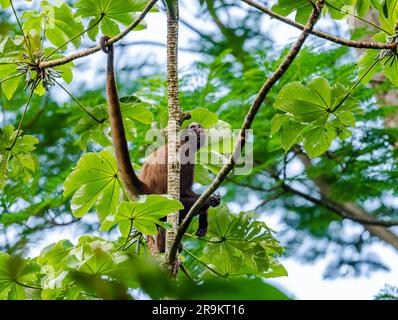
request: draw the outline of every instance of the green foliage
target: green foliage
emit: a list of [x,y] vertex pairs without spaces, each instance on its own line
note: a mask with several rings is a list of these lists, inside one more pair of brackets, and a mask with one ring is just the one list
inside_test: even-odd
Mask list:
[[121,183],[119,179],[116,164],[112,150],[107,149],[97,153],[86,153],[79,161],[75,169],[67,178],[64,184],[64,195],[67,197],[72,196],[71,203],[71,207],[73,214],[77,217],[82,217],[95,205],[98,215],[99,221],[103,221],[107,215],[114,213],[121,199],[122,193]]
[[169,278],[166,271],[149,259],[137,256],[125,251],[118,251],[114,244],[100,238],[84,236],[80,238],[76,247],[64,239],[43,249],[38,258],[28,260],[0,253],[0,297],[10,299],[24,299],[28,297],[35,299],[51,300],[58,299],[134,299],[128,289],[138,288],[154,299],[173,297],[178,299],[288,299],[282,292],[258,279],[239,278],[235,280],[220,280],[213,277],[208,278],[204,285],[199,286],[188,280],[182,280],[177,283]]
[[198,258],[188,252],[198,263],[206,265],[210,271],[225,278],[232,278],[243,275],[255,275],[261,277],[278,277],[287,275],[286,270],[275,260],[275,256],[282,254],[283,249],[277,240],[273,237],[272,232],[265,223],[257,220],[258,216],[253,212],[246,213],[242,212],[237,216],[229,212],[225,205],[219,208],[209,210],[209,225],[208,236],[205,240],[207,243],[203,250],[202,258]]
[[[71,43],[78,50],[86,33],[93,42],[99,33],[112,36],[131,23],[149,1],[92,0],[70,1],[55,4],[42,0],[33,10],[18,3],[24,38],[7,0],[0,0],[0,44],[1,120],[5,123],[0,132],[0,228],[2,233],[16,235],[0,244],[0,269],[0,299],[135,299],[134,288],[152,298],[205,299],[287,299],[286,295],[264,282],[264,278],[286,276],[287,272],[277,259],[282,254],[311,262],[333,252],[334,258],[324,275],[331,278],[343,275],[348,265],[357,275],[386,267],[375,255],[367,254],[369,247],[362,229],[357,232],[347,228],[341,217],[299,195],[285,191],[282,184],[288,184],[317,199],[325,198],[313,184],[319,179],[326,182],[329,188],[327,197],[338,204],[351,202],[367,211],[371,218],[398,219],[392,200],[398,195],[396,185],[398,176],[396,143],[398,131],[386,125],[397,113],[396,105],[386,106],[378,99],[398,84],[396,54],[391,50],[367,50],[357,69],[354,53],[345,48],[323,45],[324,41],[310,38],[282,79],[272,88],[254,123],[254,167],[250,176],[229,176],[223,185],[223,206],[209,210],[209,234],[201,239],[185,235],[181,260],[198,286],[180,272],[178,281],[170,281],[168,273],[150,258],[144,235],[155,235],[157,226],[169,227],[159,218],[182,208],[181,203],[160,195],[147,195],[131,203],[124,194],[111,148],[111,133],[103,92],[103,81],[90,83],[92,91],[79,87],[79,100],[91,115],[84,113],[73,103],[60,104],[54,95],[45,95],[44,76],[35,68],[38,62],[61,58]],[[213,8],[217,14],[229,16],[220,30],[198,30],[203,34],[200,39],[190,41],[190,49],[205,54],[181,73],[180,97],[183,110],[191,112],[192,119],[183,123],[199,122],[208,130],[208,144],[197,155],[224,160],[232,150],[235,140],[230,128],[239,128],[265,78],[277,68],[288,48],[279,51],[266,33],[259,29],[260,13],[251,11],[238,20],[228,5]],[[142,163],[146,146],[145,133],[148,128],[166,128],[168,115],[165,71],[150,60],[122,59],[118,67],[119,91],[130,95],[120,98],[132,163]],[[398,0],[328,0],[324,12],[334,20],[354,15],[365,17],[371,8],[376,9],[384,33],[370,34],[376,41],[395,42]],[[45,229],[55,232],[69,224],[75,225],[78,233],[83,234],[76,245],[65,239],[49,246],[33,259],[24,259],[38,237],[46,237]],[[264,221],[252,211],[233,214],[228,209],[229,204],[255,207],[253,199],[261,200],[257,213],[278,212],[281,218],[279,238],[287,245],[284,250]],[[296,21],[305,23],[313,7],[310,1],[293,1],[279,0],[272,9],[283,15],[295,14]],[[209,185],[221,166],[203,163],[196,166],[195,181],[202,185]],[[73,72],[82,72],[81,65],[69,63],[48,70],[73,86]],[[303,148],[307,155],[317,158],[304,171],[296,153]],[[37,94],[25,115],[26,95],[21,79]],[[373,75],[382,70],[389,81],[365,87]],[[12,126],[23,115],[24,136]],[[110,241],[89,235],[99,232]],[[90,219],[90,212],[95,212],[99,219]],[[203,21],[207,23],[212,15],[203,15]],[[395,294],[381,293],[382,299]],[[193,233],[197,218],[188,232]],[[28,85],[37,80],[36,88]]]
[[157,195],[142,196],[137,202],[122,202],[118,207],[117,213],[113,215],[108,215],[101,225],[101,231],[108,230],[116,224],[119,224],[121,234],[125,237],[129,237],[129,236],[133,227],[134,228],[146,235],[153,235],[157,233],[157,225],[165,227],[165,223],[158,220],[170,213],[183,209],[183,205],[177,200],[169,199],[165,197]]
[[37,167],[37,161],[35,157],[31,152],[36,149],[35,145],[39,142],[37,138],[29,135],[23,135],[11,125],[8,125],[0,129],[0,190],[4,188],[7,178],[20,179],[25,183],[30,180]]
[[32,261],[23,259],[17,256],[13,257],[0,252],[0,300],[8,299],[13,300],[23,300],[27,298],[28,290],[33,289],[38,279],[38,274],[40,270],[40,266]]
[[[142,11],[148,1],[146,0],[80,0],[73,5],[77,8],[77,15],[83,18],[90,18],[88,36],[94,41],[101,27],[101,33],[111,37],[121,32],[118,23],[128,26],[134,18],[134,13]],[[141,23],[137,30],[145,28],[145,25]]]
[[[382,71],[389,80],[396,86],[398,86],[398,56],[391,51],[391,54],[388,54],[383,57],[380,57],[381,52],[377,50],[368,49],[364,55],[361,58],[359,62],[359,76],[363,78],[363,82],[366,83],[377,73]],[[374,40],[382,42],[386,42],[387,38],[386,33],[377,33],[373,38]]]
[[65,3],[54,5],[46,1],[41,1],[40,13],[34,10],[30,11],[25,11],[21,17],[24,21],[23,25],[23,29],[28,31],[29,35],[33,38],[37,38],[43,31],[47,39],[54,45],[58,47],[63,45],[71,39],[71,41],[76,48],[81,44],[81,37],[76,37],[76,35],[80,34],[84,29],[82,22],[75,16],[71,8]]
[[[95,142],[102,146],[106,147],[112,144],[110,136],[110,124],[106,105],[102,104],[88,109],[91,114],[84,114],[75,127],[74,132],[80,136],[79,144],[82,149],[86,150],[89,142]],[[121,100],[121,109],[123,116],[125,130],[128,138],[132,140],[135,136],[134,132],[137,130],[137,124],[150,125],[154,119],[152,112],[148,109],[151,105],[143,102],[137,98],[133,101],[129,101],[128,97],[123,97]]]
[[297,82],[292,82],[283,87],[278,96],[275,102],[274,107],[286,113],[278,114],[273,117],[271,128],[271,136],[281,129],[281,143],[286,152],[296,143],[304,141],[304,147],[307,153],[311,157],[317,157],[326,151],[330,146],[333,140],[338,137],[342,140],[346,139],[352,135],[347,126],[355,127],[355,119],[353,113],[360,111],[358,102],[350,96],[351,92],[345,88],[340,84],[336,84],[332,88],[326,78],[315,78],[309,82],[307,86]]

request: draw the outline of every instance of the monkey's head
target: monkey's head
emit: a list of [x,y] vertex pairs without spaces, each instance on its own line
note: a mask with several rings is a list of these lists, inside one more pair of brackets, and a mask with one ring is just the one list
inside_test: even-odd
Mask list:
[[199,124],[195,122],[193,122],[186,128],[188,129],[183,130],[182,135],[182,141],[185,142],[192,143],[196,143],[197,147],[199,148],[203,146],[205,144],[206,138],[205,132],[203,127]]

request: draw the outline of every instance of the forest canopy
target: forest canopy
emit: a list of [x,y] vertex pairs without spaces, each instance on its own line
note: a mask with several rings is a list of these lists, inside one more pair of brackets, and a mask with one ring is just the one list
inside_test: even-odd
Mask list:
[[[193,8],[185,0],[90,0],[56,1],[0,0],[0,299],[225,299],[293,299],[290,295],[270,284],[269,279],[290,276],[280,259],[291,256],[304,264],[333,256],[323,273],[327,279],[346,277],[348,269],[355,277],[390,268],[374,251],[375,242],[398,251],[397,127],[398,115],[398,0],[216,0],[192,0]],[[134,42],[135,36],[150,26],[146,19],[152,15],[166,16],[166,38],[160,43],[152,39]],[[148,169],[157,182],[151,184],[143,178],[148,159],[162,152],[166,154],[165,162]],[[165,48],[164,64],[139,51],[144,48]],[[71,235],[40,249],[36,245],[52,232]],[[188,158],[195,164],[184,164],[184,157],[192,129],[199,140]],[[380,299],[398,299],[393,281],[374,297]],[[278,25],[299,32],[287,42],[278,41]],[[198,57],[186,68],[179,68],[180,52],[189,52]],[[187,47],[178,43],[182,27],[194,34]],[[267,225],[270,215],[279,217],[278,231]],[[164,232],[164,250],[159,249],[160,232]]]

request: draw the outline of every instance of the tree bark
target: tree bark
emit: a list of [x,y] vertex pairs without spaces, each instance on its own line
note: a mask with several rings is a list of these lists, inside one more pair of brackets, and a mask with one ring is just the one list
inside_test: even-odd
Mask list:
[[[180,140],[179,138],[181,113],[178,94],[178,23],[179,15],[178,0],[167,0],[167,75],[168,105],[169,116],[168,125],[168,194],[175,199],[180,199],[180,169],[181,167],[179,159]],[[170,254],[170,249],[176,236],[179,222],[179,212],[177,211],[167,215],[167,222],[171,223],[171,228],[166,231],[166,246],[165,251],[166,257]],[[173,276],[177,276],[178,264],[178,258],[173,263],[168,265]]]

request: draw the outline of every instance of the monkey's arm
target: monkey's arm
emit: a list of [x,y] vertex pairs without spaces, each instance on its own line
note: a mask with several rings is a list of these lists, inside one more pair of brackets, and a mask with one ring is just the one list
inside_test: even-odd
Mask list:
[[[184,207],[185,207],[184,201],[188,206],[189,204],[189,209],[190,209],[200,196],[200,195],[196,193],[191,190],[187,190],[181,194],[181,198],[180,199],[182,203],[183,201]],[[202,204],[201,210],[206,210],[210,207],[217,207],[220,203],[220,196],[214,195],[213,195],[208,199],[207,199],[203,205]]]
[[106,36],[102,36],[100,42],[101,48],[107,55],[107,67],[106,90],[108,105],[108,110],[112,133],[113,146],[114,146],[117,165],[120,177],[127,192],[130,197],[133,198],[142,193],[144,186],[135,173],[132,166],[129,154],[128,148],[119,101],[114,70],[114,59],[113,44],[106,46],[106,42],[110,39]]

